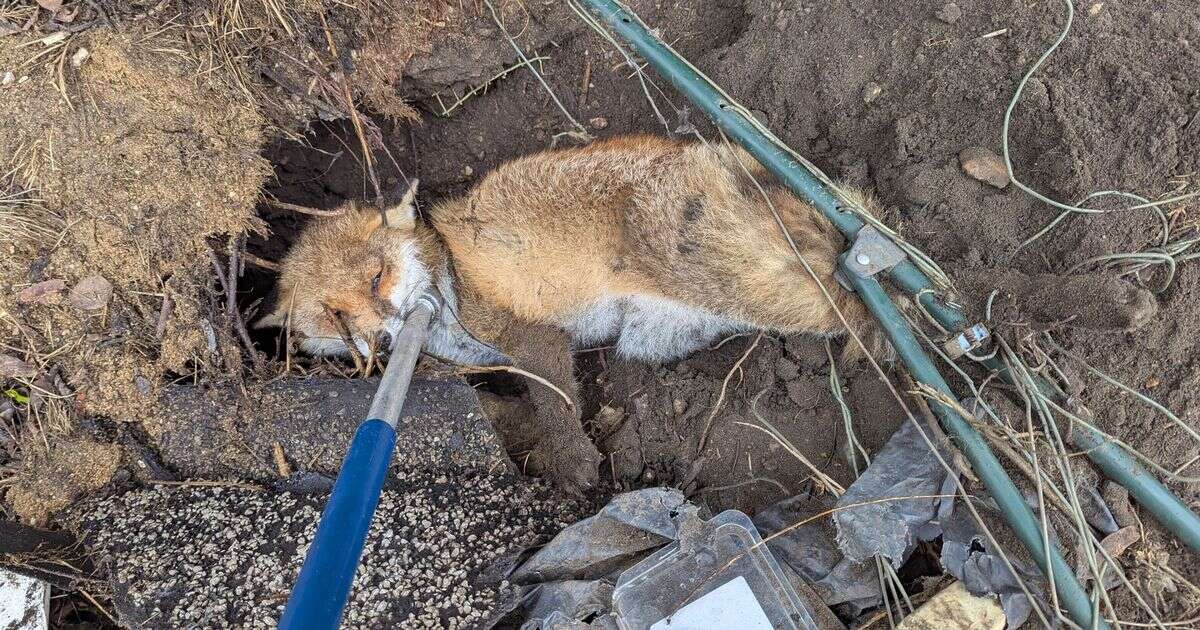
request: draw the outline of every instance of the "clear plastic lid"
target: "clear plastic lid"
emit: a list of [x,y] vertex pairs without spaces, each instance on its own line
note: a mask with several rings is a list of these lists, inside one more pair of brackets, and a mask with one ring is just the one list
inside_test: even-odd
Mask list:
[[613,594],[614,609],[621,630],[818,630],[812,614],[795,592],[749,518],[737,510],[728,510],[705,522],[695,518],[681,526],[679,539],[622,573]]

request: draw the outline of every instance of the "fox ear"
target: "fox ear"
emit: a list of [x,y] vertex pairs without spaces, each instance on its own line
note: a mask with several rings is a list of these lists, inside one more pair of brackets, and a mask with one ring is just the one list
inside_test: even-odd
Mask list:
[[275,327],[281,328],[285,326],[287,314],[284,312],[274,312],[265,315],[253,322],[252,327],[256,329]]
[[399,203],[385,210],[388,228],[399,229],[412,229],[415,225],[415,200],[419,180],[413,177],[410,182],[408,189]]

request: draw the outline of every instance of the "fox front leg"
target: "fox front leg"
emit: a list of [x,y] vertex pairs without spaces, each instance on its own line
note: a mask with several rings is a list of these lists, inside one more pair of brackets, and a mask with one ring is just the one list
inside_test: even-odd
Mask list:
[[565,332],[553,326],[525,323],[512,318],[502,329],[496,340],[497,347],[512,360],[513,366],[547,380],[553,387],[533,379],[528,379],[528,399],[534,411],[532,430],[537,433],[530,437],[536,444],[530,457],[530,463],[563,489],[580,495],[598,484],[598,467],[602,457],[582,427],[578,390],[569,339]]

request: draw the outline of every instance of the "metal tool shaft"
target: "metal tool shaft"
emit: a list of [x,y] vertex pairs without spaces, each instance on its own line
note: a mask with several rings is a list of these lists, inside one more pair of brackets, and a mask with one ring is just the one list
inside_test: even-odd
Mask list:
[[426,293],[408,316],[393,346],[393,351],[370,408],[368,417],[356,431],[319,524],[316,534],[279,624],[281,630],[331,630],[338,627],[361,556],[365,541],[389,467],[395,444],[395,428],[400,418],[415,365],[428,334],[429,325],[440,304],[438,296]]

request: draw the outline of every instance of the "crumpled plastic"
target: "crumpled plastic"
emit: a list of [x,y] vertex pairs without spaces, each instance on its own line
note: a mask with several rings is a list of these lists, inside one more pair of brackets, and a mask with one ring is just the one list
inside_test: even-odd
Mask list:
[[[871,464],[837,501],[838,511],[832,515],[838,531],[837,543],[848,560],[861,563],[879,555],[889,560],[894,568],[900,567],[919,542],[935,539],[942,531],[935,521],[944,500],[947,509],[954,499],[925,498],[907,499],[903,497],[927,497],[953,493],[955,478],[950,476],[913,422],[904,423],[872,460]],[[922,419],[924,434],[932,439],[934,435]],[[944,449],[938,448],[943,461],[950,461]]]
[[[993,594],[998,594],[1009,628],[1018,628],[1028,619],[1033,609],[1033,604],[1004,560],[978,528],[971,516],[961,511],[941,524],[944,529],[941,562],[944,569],[963,583],[971,594],[979,596]],[[1045,591],[1045,583],[1038,568],[1029,566],[1008,553],[1008,558],[1031,592],[1039,598]],[[1039,600],[1039,605],[1045,610],[1045,602]]]
[[522,630],[564,630],[578,628],[606,627],[580,621],[591,617],[606,615],[611,607],[613,584],[602,580],[565,580],[538,585],[529,595],[533,600],[526,606],[528,621],[522,625]]
[[767,544],[774,557],[782,564],[794,570],[801,578],[810,583],[827,606],[845,605],[850,616],[858,616],[862,611],[879,605],[883,600],[874,563],[857,562],[847,559],[837,545],[835,530],[828,519],[819,518],[798,527],[792,526],[832,507],[833,501],[829,498],[811,499],[803,495],[786,499],[760,512],[753,521],[765,538],[790,527],[787,533],[771,538]]
[[514,573],[511,580],[518,583],[545,582],[561,580],[592,580],[601,578],[626,565],[645,551],[659,547],[677,538],[679,518],[689,511],[697,511],[677,489],[651,488],[618,495],[597,514],[567,527],[539,550]]

